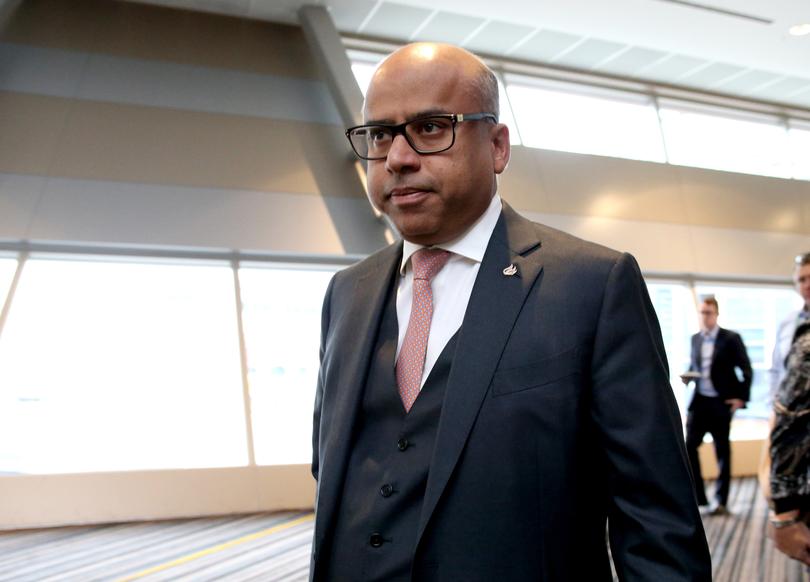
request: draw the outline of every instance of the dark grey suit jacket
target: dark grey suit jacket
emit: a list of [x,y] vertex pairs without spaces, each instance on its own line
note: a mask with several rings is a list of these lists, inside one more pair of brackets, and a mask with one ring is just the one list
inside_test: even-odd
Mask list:
[[[458,338],[456,355],[446,390],[413,556],[413,580],[487,582],[611,580],[604,527],[608,521],[611,551],[621,580],[646,581],[711,580],[709,554],[690,479],[677,406],[672,393],[660,328],[635,259],[524,219],[505,204],[482,262]],[[326,294],[322,324],[321,365],[315,406],[312,471],[318,483],[311,577],[319,581],[320,556],[333,525],[348,461],[352,432],[388,285],[400,264],[401,244],[394,244],[335,276]],[[512,263],[519,271],[512,277],[502,271]]]

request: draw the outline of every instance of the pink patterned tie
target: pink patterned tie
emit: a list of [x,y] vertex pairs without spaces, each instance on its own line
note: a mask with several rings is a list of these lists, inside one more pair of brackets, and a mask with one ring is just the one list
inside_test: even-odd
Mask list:
[[411,261],[414,274],[413,285],[413,299],[409,321],[396,367],[396,377],[400,395],[406,412],[408,412],[419,394],[424,367],[433,309],[431,279],[443,268],[450,256],[451,252],[441,249],[430,249],[424,248],[415,252],[411,257]]

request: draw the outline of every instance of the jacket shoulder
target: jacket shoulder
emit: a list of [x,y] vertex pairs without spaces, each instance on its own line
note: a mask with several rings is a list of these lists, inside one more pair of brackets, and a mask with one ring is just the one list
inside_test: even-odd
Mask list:
[[531,257],[542,263],[545,281],[554,283],[548,289],[554,288],[556,293],[564,295],[574,293],[579,297],[590,296],[602,296],[612,282],[627,290],[638,285],[642,278],[641,272],[637,262],[633,256],[581,238],[550,226],[532,221],[520,215],[504,203],[504,219],[508,244],[512,252]]
[[532,222],[533,226],[538,234],[544,253],[556,255],[566,259],[576,257],[592,262],[604,262],[612,264],[620,258],[624,253],[600,244],[580,238],[571,234],[540,223]]
[[539,246],[544,259],[557,257],[564,260],[575,259],[579,258],[588,262],[602,262],[614,263],[624,254],[618,251],[596,243],[588,241],[553,227],[532,220],[520,214],[504,200],[503,205],[503,219],[506,231],[506,238],[510,247],[515,251]]
[[738,332],[720,327],[718,333],[718,334],[722,334],[725,338],[730,339],[742,339],[741,335]]
[[398,242],[385,247],[346,268],[339,271],[335,274],[335,284],[338,285],[362,279],[371,275],[379,275],[381,269],[386,269],[391,266],[392,262],[398,261],[401,256],[402,248],[402,243]]

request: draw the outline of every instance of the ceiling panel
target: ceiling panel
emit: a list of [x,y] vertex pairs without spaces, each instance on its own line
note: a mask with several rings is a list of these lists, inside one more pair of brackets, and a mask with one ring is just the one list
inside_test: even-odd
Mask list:
[[678,54],[674,54],[665,59],[654,64],[648,68],[643,69],[640,73],[642,77],[660,80],[668,82],[672,82],[703,65],[708,63],[703,60]]
[[530,34],[534,29],[530,27],[497,21],[490,21],[463,45],[470,50],[488,54],[504,54],[518,42]]
[[226,13],[241,16],[246,16],[250,10],[251,0],[172,0],[169,2],[162,2],[162,4],[202,11],[217,13]]
[[679,79],[684,83],[693,86],[708,88],[715,86],[735,75],[743,73],[745,69],[740,67],[724,63],[713,63]]
[[635,75],[639,70],[651,65],[666,56],[667,53],[641,47],[633,47],[614,58],[598,66],[596,70],[615,74],[631,76]]
[[357,32],[359,28],[375,5],[377,4],[376,0],[344,0],[331,6],[331,14],[338,29],[343,31],[352,32]]
[[383,2],[360,32],[374,36],[397,39],[409,39],[433,12],[432,10],[387,2]]
[[583,37],[550,30],[540,30],[524,43],[510,53],[510,56],[528,60],[534,60],[542,62],[548,62],[562,52],[566,50],[582,40]]
[[789,97],[785,99],[788,103],[802,107],[810,108],[810,86],[808,89],[801,92],[802,93],[793,94]]
[[[288,22],[297,22],[297,13],[302,4],[300,0],[275,0],[272,2],[259,2],[252,0],[248,2],[249,6],[248,17],[255,19]],[[237,0],[238,3],[244,0]]]
[[782,77],[774,73],[758,70],[750,70],[741,75],[716,86],[716,90],[726,92],[737,94],[746,94],[751,92],[765,84],[773,82]]
[[414,38],[417,40],[424,40],[445,42],[453,44],[460,44],[486,21],[483,19],[460,14],[440,11],[436,13],[422,29],[417,32]]
[[[403,41],[413,38],[465,43],[470,49],[494,56],[512,57],[544,64],[556,59],[559,64],[671,84],[713,89],[730,94],[794,103],[808,99],[803,93],[797,98],[795,81],[782,83],[781,79],[803,79],[810,76],[810,36],[794,37],[787,33],[789,26],[810,21],[806,0],[705,0],[708,6],[719,10],[696,9],[685,4],[650,0],[569,0],[565,2],[510,0],[304,0],[134,0],[142,2],[296,24],[299,7],[309,3],[328,7],[340,31]],[[729,14],[728,10],[767,19],[770,24]],[[617,46],[633,47],[617,52]]]
[[571,50],[560,55],[554,61],[555,64],[562,64],[576,68],[587,69],[595,67],[600,62],[626,48],[626,45],[602,40],[598,39],[590,38],[572,48]]
[[792,95],[801,91],[810,86],[810,79],[794,77],[789,77],[780,80],[772,84],[767,85],[753,92],[752,95],[760,98],[771,99],[778,98],[783,95]]

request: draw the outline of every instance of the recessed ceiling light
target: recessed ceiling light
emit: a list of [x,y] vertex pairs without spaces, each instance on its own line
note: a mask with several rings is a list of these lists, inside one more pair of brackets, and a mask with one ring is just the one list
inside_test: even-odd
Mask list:
[[810,34],[810,23],[803,23],[805,24],[800,24],[790,27],[789,32],[792,35],[797,36],[801,36],[805,35]]

